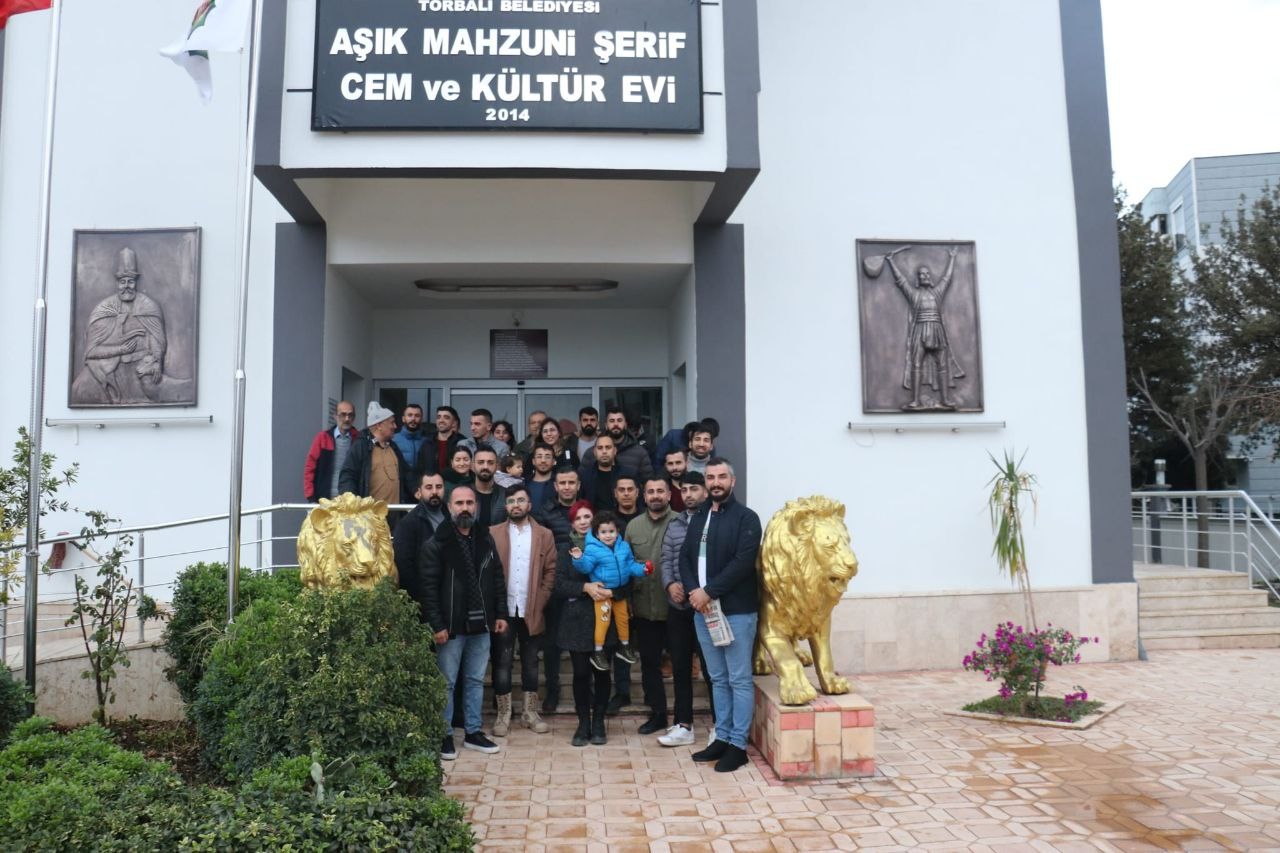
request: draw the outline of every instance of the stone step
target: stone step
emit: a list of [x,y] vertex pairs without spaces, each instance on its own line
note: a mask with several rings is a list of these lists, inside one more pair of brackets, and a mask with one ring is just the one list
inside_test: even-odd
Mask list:
[[1173,630],[1142,632],[1142,642],[1147,650],[1280,648],[1280,628],[1227,628],[1195,631]]
[[1139,615],[1152,615],[1162,612],[1186,610],[1192,608],[1211,609],[1241,608],[1263,606],[1267,605],[1267,595],[1264,590],[1242,589],[1228,590],[1188,590],[1172,592],[1154,592],[1139,594]]
[[1280,631],[1280,608],[1271,608],[1264,603],[1260,606],[1243,608],[1190,609],[1149,613],[1140,611],[1139,622],[1140,633],[1144,640],[1154,632],[1173,630],[1197,631],[1205,629],[1252,628],[1269,628]]
[[1211,591],[1247,590],[1251,588],[1249,577],[1244,573],[1208,570],[1185,570],[1164,572],[1145,572],[1135,575],[1140,595],[1165,592],[1194,591],[1200,590]]

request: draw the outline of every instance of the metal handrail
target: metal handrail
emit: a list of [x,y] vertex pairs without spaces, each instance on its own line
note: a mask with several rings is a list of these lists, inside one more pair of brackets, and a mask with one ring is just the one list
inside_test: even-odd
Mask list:
[[[230,517],[228,513],[202,516],[174,521],[115,528],[108,531],[108,535],[134,534],[226,520]],[[262,515],[278,511],[299,510],[311,510],[318,506],[314,503],[280,503],[241,512],[242,518]],[[83,533],[65,533],[39,540],[38,546],[72,542],[84,538]],[[0,546],[0,552],[25,549],[25,538],[4,546]],[[416,504],[390,504],[387,508],[391,511],[409,511],[415,508]]]
[[[165,553],[150,553],[147,549],[147,533],[225,522],[231,517],[228,512],[162,522],[123,526],[106,531],[105,537],[136,535],[132,554],[123,558],[121,563],[137,565],[135,590],[173,588],[173,580],[146,584],[146,565],[175,558],[226,551],[224,543],[202,548],[191,548]],[[308,512],[317,507],[315,502],[282,502],[242,511],[241,524],[250,519],[256,519],[257,529],[255,538],[240,541],[241,547],[256,548],[256,564],[259,569],[275,570],[280,567],[266,561],[263,547],[269,543],[296,540],[296,535],[265,535],[263,521],[275,512]],[[37,546],[48,546],[65,543],[84,550],[84,531],[74,533],[68,532],[42,538]],[[8,640],[21,634],[11,634],[9,612],[15,606],[0,607],[0,660],[6,659]],[[91,572],[101,564],[96,554],[85,552],[92,560],[84,565],[45,571],[46,576]],[[25,550],[24,538],[0,547],[0,555]],[[57,598],[38,601],[36,609],[41,605],[63,604],[75,600],[61,595]],[[411,511],[416,504],[393,504],[388,507],[391,511]],[[64,629],[56,626],[32,631],[38,635]],[[138,623],[139,640],[143,637],[144,623]],[[20,614],[26,607],[17,607]]]
[[[1268,512],[1262,510],[1250,494],[1242,490],[1202,491],[1187,490],[1153,491],[1131,492],[1133,520],[1140,525],[1136,531],[1141,538],[1133,544],[1145,563],[1168,564],[1164,557],[1166,549],[1182,553],[1182,564],[1190,567],[1193,552],[1201,565],[1212,563],[1214,557],[1225,557],[1230,571],[1244,571],[1252,583],[1261,583],[1275,598],[1280,598],[1280,531]],[[1177,544],[1171,548],[1162,542],[1162,534],[1169,532],[1163,522],[1170,519],[1180,522],[1180,529],[1173,531]],[[1213,539],[1226,535],[1225,549],[1212,547]],[[1201,521],[1218,523],[1218,529],[1202,530]],[[1209,536],[1207,545],[1201,548],[1200,535]]]

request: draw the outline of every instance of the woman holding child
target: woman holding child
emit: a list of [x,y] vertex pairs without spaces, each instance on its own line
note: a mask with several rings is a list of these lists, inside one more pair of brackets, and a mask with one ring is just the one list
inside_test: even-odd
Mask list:
[[[574,746],[607,743],[605,715],[611,689],[611,675],[608,668],[601,669],[594,665],[592,659],[608,659],[619,650],[617,627],[611,619],[597,635],[598,613],[604,603],[615,603],[614,590],[604,583],[592,579],[582,568],[587,568],[580,545],[575,544],[570,554],[574,559],[561,559],[557,567],[555,595],[566,600],[561,613],[557,642],[561,648],[570,652],[573,668],[573,687],[578,726],[571,741]],[[585,501],[579,501],[571,509],[576,536],[575,543],[598,538],[597,534],[603,525],[606,538],[610,538],[608,528],[617,526],[610,513],[596,518]]]

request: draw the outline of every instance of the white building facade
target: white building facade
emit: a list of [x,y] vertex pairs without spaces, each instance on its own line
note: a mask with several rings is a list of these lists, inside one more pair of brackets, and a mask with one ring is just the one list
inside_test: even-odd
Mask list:
[[[310,440],[340,398],[355,401],[359,421],[370,398],[488,406],[517,424],[536,407],[573,419],[580,405],[632,400],[660,430],[709,414],[722,424],[716,450],[736,461],[741,495],[765,520],[789,499],[818,492],[842,500],[861,570],[836,613],[837,664],[853,671],[955,666],[980,633],[1022,609],[993,562],[984,488],[1003,449],[1023,451],[1043,490],[1028,543],[1040,617],[1103,638],[1093,657],[1125,659],[1137,655],[1136,593],[1132,575],[1120,304],[1100,20],[1097,0],[1004,0],[880,2],[734,0],[696,5],[700,131],[496,129],[313,130],[313,103],[332,44],[313,0],[266,2],[256,144],[244,506],[301,500],[301,466]],[[50,271],[46,449],[82,467],[76,503],[105,507],[131,525],[225,512],[231,442],[238,186],[248,61],[214,56],[215,102],[202,107],[184,74],[156,54],[186,16],[159,0],[116,6],[67,0],[59,84]],[[68,406],[74,232],[78,229],[200,227],[198,402],[192,408],[91,410]],[[973,240],[977,267],[984,411],[895,415],[863,413],[856,239]],[[7,307],[0,330],[9,436],[26,420],[48,13],[15,16],[4,35],[0,152],[0,274]],[[514,329],[547,330],[545,375],[521,380],[494,378],[490,333]],[[296,518],[276,517],[276,534],[296,532]],[[121,423],[156,417],[159,428]]]

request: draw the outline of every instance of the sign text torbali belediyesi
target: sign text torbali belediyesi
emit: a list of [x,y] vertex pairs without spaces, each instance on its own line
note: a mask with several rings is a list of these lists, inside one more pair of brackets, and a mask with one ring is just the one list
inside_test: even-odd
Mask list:
[[700,132],[702,128],[700,4],[694,0],[327,0],[318,0],[312,125],[315,130],[507,129]]

